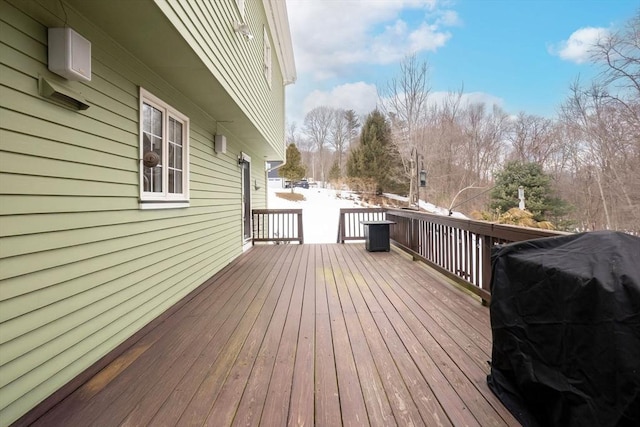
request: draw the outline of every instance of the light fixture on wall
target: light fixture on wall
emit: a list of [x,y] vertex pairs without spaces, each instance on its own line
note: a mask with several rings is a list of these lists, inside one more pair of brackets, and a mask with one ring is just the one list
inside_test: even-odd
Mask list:
[[214,137],[214,149],[216,153],[221,153],[223,154],[227,152],[227,141],[225,136],[220,134],[216,134]]
[[234,26],[234,31],[244,36],[246,40],[250,40],[254,38],[254,37],[250,30],[249,25],[243,22],[237,22]]
[[257,181],[258,180],[254,179],[254,187],[255,191],[257,191],[261,189],[261,188],[262,187],[258,186]]

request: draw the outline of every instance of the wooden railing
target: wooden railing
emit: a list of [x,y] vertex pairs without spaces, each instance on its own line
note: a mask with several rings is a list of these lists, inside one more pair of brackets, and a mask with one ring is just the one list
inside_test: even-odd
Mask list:
[[[390,228],[390,237],[393,244],[411,254],[414,259],[422,261],[444,274],[482,298],[484,303],[490,302],[491,258],[491,248],[495,245],[499,244],[560,235],[565,233],[544,230],[497,224],[481,221],[463,219],[399,209],[387,209],[384,217],[378,217],[374,220],[383,219],[395,222]],[[340,224],[370,219],[355,219],[351,209],[342,209],[340,215]],[[364,239],[363,230],[349,238],[338,239],[340,243],[350,239]],[[381,209],[371,209],[370,212],[380,216]],[[363,216],[367,209],[357,209],[358,214]]]
[[376,221],[385,220],[386,209],[380,208],[342,208],[340,211],[337,242],[339,243],[343,243],[348,240],[364,240],[364,226],[360,223],[363,221]]
[[252,214],[253,226],[252,239],[253,243],[260,242],[265,242],[286,243],[296,241],[300,244],[304,244],[304,239],[302,217],[302,209],[253,209]]

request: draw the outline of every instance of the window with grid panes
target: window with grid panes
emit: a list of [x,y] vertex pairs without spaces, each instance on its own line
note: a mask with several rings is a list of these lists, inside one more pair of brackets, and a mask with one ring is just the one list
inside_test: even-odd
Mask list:
[[141,154],[141,205],[148,205],[143,207],[178,207],[188,201],[188,157],[189,123],[188,118],[158,98],[141,88],[140,93],[140,100],[141,116],[140,120],[141,144],[140,150]]
[[268,85],[271,89],[272,79],[272,49],[269,37],[266,26],[263,29],[263,68],[264,76]]
[[239,10],[241,19],[244,20],[245,16],[245,0],[236,0],[236,3]]

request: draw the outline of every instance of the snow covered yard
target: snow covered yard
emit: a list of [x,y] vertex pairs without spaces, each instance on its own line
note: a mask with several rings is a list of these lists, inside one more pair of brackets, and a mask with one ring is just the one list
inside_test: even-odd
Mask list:
[[[339,212],[341,208],[371,207],[365,203],[361,203],[358,196],[350,192],[318,188],[295,188],[294,192],[305,197],[305,201],[291,201],[278,197],[275,193],[288,193],[291,189],[268,188],[268,209],[303,209],[303,223],[305,243],[335,243],[337,239]],[[420,200],[420,208],[424,211],[441,215],[448,215],[448,210]],[[407,203],[408,198],[385,193],[385,197]],[[454,211],[452,216],[458,218],[468,218],[464,215]]]
[[[268,202],[267,204],[269,209],[303,209],[303,219],[304,237],[305,243],[336,243],[338,230],[339,212],[340,208],[351,208],[364,207],[353,199],[339,198],[336,191],[329,189],[311,188],[307,189],[301,188],[295,188],[293,192],[304,195],[305,200],[296,202],[277,197],[276,193],[283,193],[290,192],[290,189],[281,189],[269,188],[268,193]],[[343,196],[350,193],[340,192]]]

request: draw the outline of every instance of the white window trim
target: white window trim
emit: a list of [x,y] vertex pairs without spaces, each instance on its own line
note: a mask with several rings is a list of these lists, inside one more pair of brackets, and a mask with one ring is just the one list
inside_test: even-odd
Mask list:
[[265,79],[270,89],[272,86],[272,59],[273,53],[271,44],[267,30],[267,26],[263,26],[263,71]]
[[245,16],[245,0],[236,0],[236,3],[240,13],[241,22],[242,20],[244,23]]
[[[190,135],[190,125],[189,118],[172,107],[168,104],[146,90],[140,86],[139,91],[139,196],[140,198],[139,209],[156,209],[183,208],[189,206],[189,180],[190,173],[189,169]],[[144,192],[143,153],[143,104],[147,103],[163,112],[163,154],[162,165],[165,165],[163,169],[163,188],[166,190],[162,193]],[[183,193],[180,194],[168,193],[168,143],[166,139],[168,136],[168,119],[171,117],[181,122],[183,126],[183,153],[182,157],[183,167],[183,186],[182,184]]]

